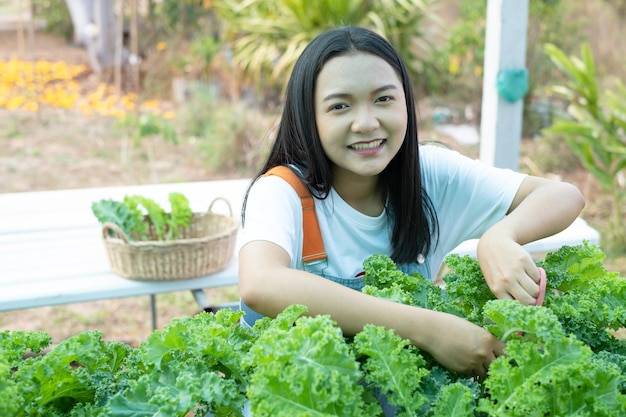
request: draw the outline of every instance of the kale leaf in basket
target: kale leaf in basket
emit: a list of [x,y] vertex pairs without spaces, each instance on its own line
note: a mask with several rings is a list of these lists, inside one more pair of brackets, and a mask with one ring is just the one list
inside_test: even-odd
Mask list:
[[168,195],[172,211],[167,212],[154,200],[138,195],[125,196],[121,202],[110,199],[104,199],[92,204],[93,213],[101,224],[108,222],[115,224],[132,240],[172,240],[181,236],[181,229],[190,226],[193,215],[188,199],[181,193],[173,192]]

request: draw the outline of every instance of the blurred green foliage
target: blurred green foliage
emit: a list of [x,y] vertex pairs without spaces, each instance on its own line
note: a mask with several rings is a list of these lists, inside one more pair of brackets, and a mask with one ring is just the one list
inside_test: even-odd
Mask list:
[[626,201],[626,88],[619,80],[612,89],[600,93],[598,86],[594,58],[588,45],[582,44],[580,56],[569,56],[556,46],[549,43],[546,47],[546,52],[556,67],[567,76],[567,82],[552,86],[552,91],[567,102],[567,114],[558,118],[556,123],[543,132],[549,135],[556,135],[563,137],[585,167],[611,196],[612,214],[606,236],[606,244],[608,248],[625,250],[626,246],[626,221],[623,216],[624,211],[623,206]]
[[238,0],[214,0],[213,6],[224,24],[224,36],[233,52],[233,63],[243,69],[253,84],[264,89],[282,90],[297,59],[306,45],[323,30],[343,25],[357,25],[371,28],[387,38],[398,50],[417,83],[426,61],[422,59],[432,46],[429,42],[429,31],[436,16],[432,7],[437,0],[248,0],[243,2]]
[[65,0],[31,0],[32,11],[34,16],[41,18],[45,21],[45,31],[62,37],[69,42],[72,39],[74,31],[70,14]]
[[[427,74],[427,90],[430,94],[448,96],[462,102],[471,103],[478,111],[482,98],[482,83],[484,59],[487,0],[466,0],[459,3],[459,16],[455,24],[450,30],[446,42],[427,57],[431,63],[430,70]],[[574,51],[583,39],[582,33],[579,29],[582,23],[580,19],[564,19],[571,5],[563,1],[553,0],[551,1],[530,1],[527,40],[526,67],[529,73],[529,91],[525,98],[524,115],[524,137],[534,136],[544,126],[542,120],[535,115],[536,107],[531,103],[544,95],[542,89],[555,79],[559,79],[559,73],[550,63],[543,51],[542,45],[548,42],[555,44],[569,52]]]

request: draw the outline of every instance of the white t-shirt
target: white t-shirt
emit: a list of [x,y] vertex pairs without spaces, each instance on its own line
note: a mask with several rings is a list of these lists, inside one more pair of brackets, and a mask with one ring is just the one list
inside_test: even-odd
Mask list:
[[[479,237],[491,226],[505,216],[525,175],[511,170],[494,168],[445,148],[429,145],[420,147],[422,174],[422,183],[433,204],[439,223],[439,240],[437,245],[431,245],[431,252],[423,255],[426,261],[418,270],[427,278],[434,279],[446,255],[463,241]],[[364,260],[374,254],[391,255],[391,231],[386,210],[378,217],[367,216],[349,206],[332,188],[330,194],[325,200],[315,200],[315,207],[328,260],[321,275],[346,281],[361,275]],[[302,261],[302,208],[300,199],[293,188],[284,180],[276,176],[259,178],[251,188],[248,198],[240,245],[259,240],[272,242],[283,248],[291,258],[291,268],[304,269]]]

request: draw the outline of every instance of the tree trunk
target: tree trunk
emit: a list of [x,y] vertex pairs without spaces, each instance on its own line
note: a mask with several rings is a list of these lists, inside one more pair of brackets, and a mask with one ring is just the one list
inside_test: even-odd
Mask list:
[[71,16],[74,29],[74,39],[77,44],[86,46],[92,68],[97,73],[112,69],[115,64],[115,31],[116,27],[114,9],[114,1],[110,0],[65,0]]

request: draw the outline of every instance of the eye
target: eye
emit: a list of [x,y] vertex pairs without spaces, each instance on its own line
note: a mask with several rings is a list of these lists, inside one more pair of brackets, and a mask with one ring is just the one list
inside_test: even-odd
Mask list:
[[344,109],[348,107],[348,105],[344,103],[336,103],[338,104],[334,104],[329,107],[329,111],[343,110]]
[[388,102],[393,100],[393,97],[389,96],[384,96],[380,97],[375,101],[380,102]]

